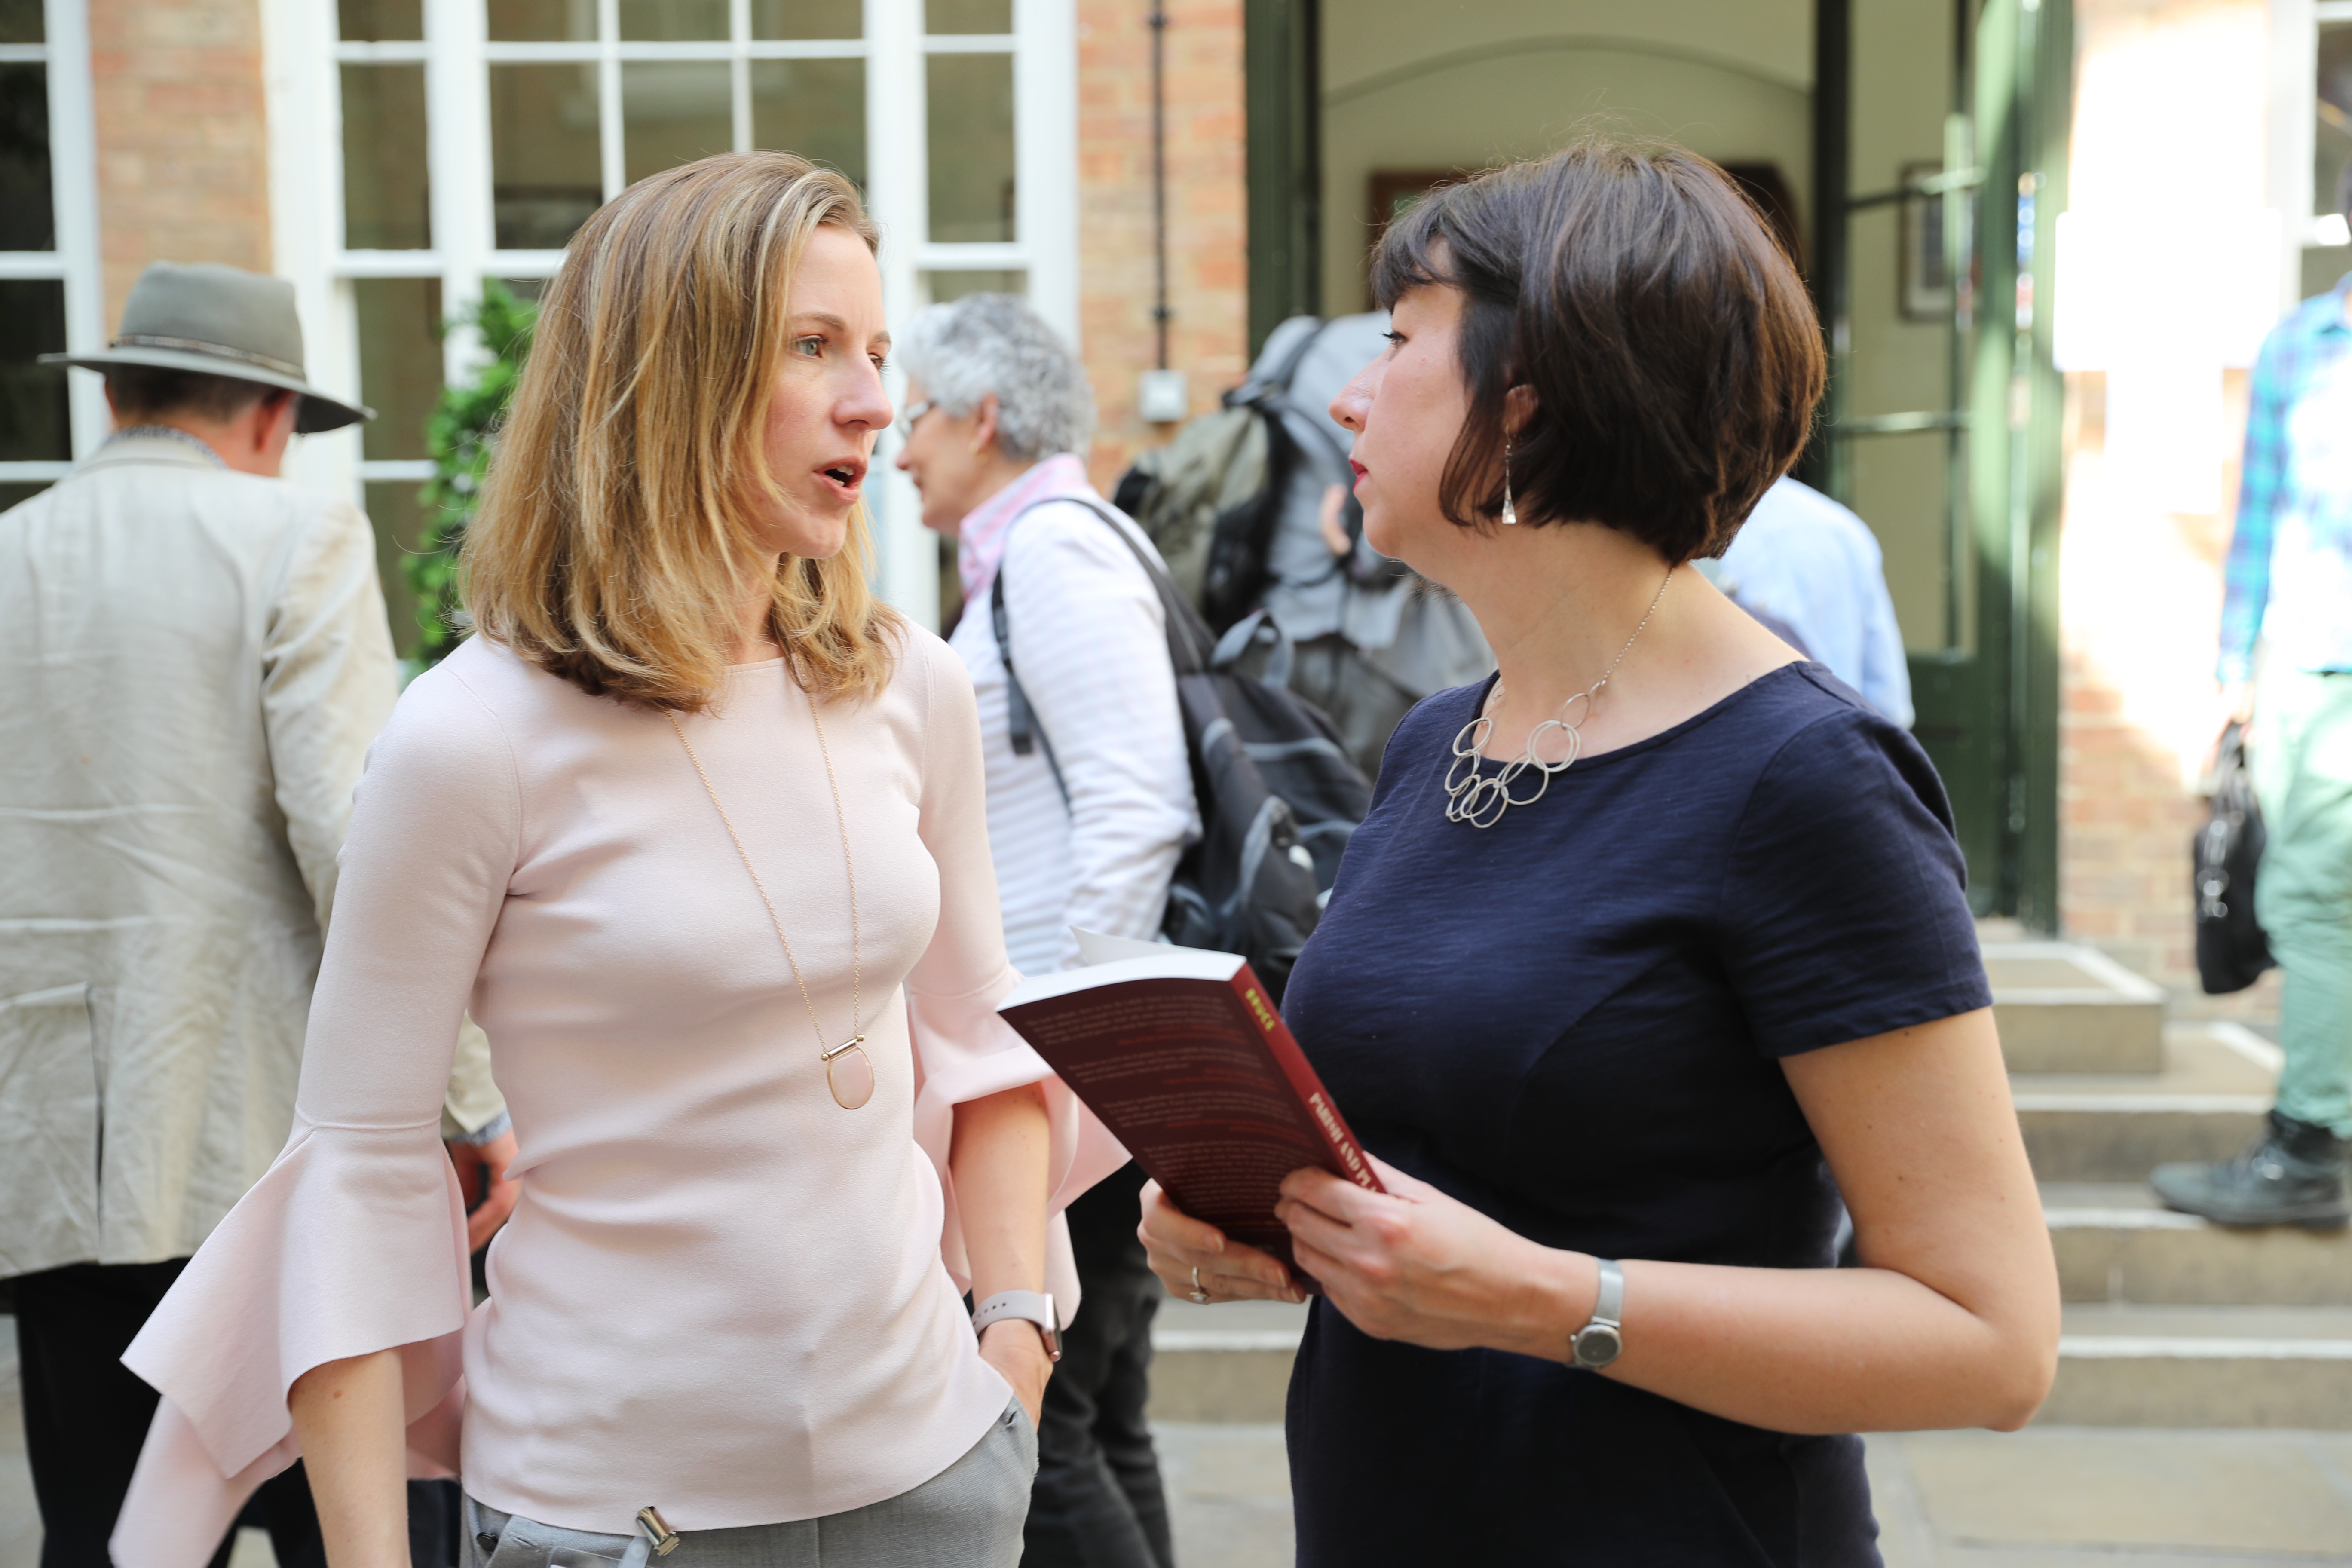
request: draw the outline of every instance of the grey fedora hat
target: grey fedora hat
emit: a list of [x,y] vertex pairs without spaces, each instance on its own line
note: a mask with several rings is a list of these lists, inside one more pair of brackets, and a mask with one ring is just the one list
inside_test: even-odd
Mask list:
[[148,267],[136,280],[124,308],[121,332],[106,351],[42,354],[40,362],[100,370],[116,365],[139,365],[231,377],[300,393],[295,429],[304,434],[329,431],[374,416],[371,409],[326,395],[309,384],[304,367],[303,337],[290,282],[223,265],[158,262]]

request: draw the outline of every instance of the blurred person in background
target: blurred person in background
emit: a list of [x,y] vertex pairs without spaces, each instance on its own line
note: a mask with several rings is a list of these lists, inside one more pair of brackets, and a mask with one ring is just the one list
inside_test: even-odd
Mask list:
[[1376,777],[1390,737],[1408,709],[1428,694],[1475,679],[1493,670],[1494,659],[1474,616],[1455,596],[1432,585],[1364,539],[1346,455],[1351,437],[1330,416],[1330,403],[1359,372],[1384,350],[1391,322],[1385,311],[1331,318],[1293,317],[1271,332],[1237,399],[1247,400],[1271,381],[1265,403],[1302,457],[1289,471],[1269,550],[1262,607],[1297,647],[1290,687],[1330,716],[1366,777]]
[[1767,490],[1718,562],[1697,563],[1721,591],[1819,663],[1863,697],[1875,711],[1901,728],[1909,728],[1915,717],[1903,641],[1885,575],[1882,548],[1867,524],[1850,509],[1793,479],[1783,477]]
[[[1136,552],[1159,559],[1139,529],[1108,506],[1089,484],[1081,457],[1094,427],[1094,403],[1082,366],[1049,327],[1016,297],[982,294],[929,308],[909,321],[898,354],[908,376],[900,465],[920,490],[924,525],[956,540],[965,605],[950,641],[973,676],[986,764],[989,831],[1012,962],[1025,973],[1043,974],[1079,962],[1072,927],[1147,941],[1158,934],[1171,876],[1197,820],[1161,602]],[[1167,1512],[1145,1410],[1152,1321],[1160,1291],[1135,1233],[1140,1169],[1131,1163],[1071,1205],[1066,1217],[1084,1300],[1045,1398],[1038,1469],[1025,1535],[1025,1568],[1173,1568]],[[1033,712],[1034,743],[1017,748],[1009,714],[1006,648],[1000,647],[991,602],[1001,576],[1012,667]]]
[[[2214,1163],[2168,1163],[2153,1173],[2153,1187],[2168,1206],[2226,1224],[2340,1223],[2352,1208],[2352,275],[2289,314],[2266,338],[2250,380],[2241,491],[2225,575],[2218,668],[2220,723],[2244,722],[2266,839],[2254,882],[2254,909],[2282,973],[2279,1040],[2284,1058],[2274,1105],[2263,1130],[2242,1156]],[[2338,209],[2352,211],[2352,165],[2338,187]]]
[[[392,710],[398,682],[369,524],[354,506],[278,479],[291,435],[334,429],[370,416],[309,386],[291,285],[222,266],[157,264],[141,275],[109,351],[44,358],[102,371],[116,427],[105,445],[52,488],[0,516],[0,1147],[9,1200],[0,1216],[0,1271],[12,1276],[27,1452],[44,1528],[42,1568],[107,1568],[107,1545],[158,1399],[119,1359],[194,1252],[271,1163],[291,1121],[305,1025],[336,887],[337,861],[366,751]],[[511,1207],[514,1141],[488,1070],[487,1041],[470,1028],[444,1107],[442,1132],[478,1203],[467,1242],[478,1249]],[[248,1521],[268,1528],[280,1568],[324,1562],[304,1473],[296,1468],[266,1486]],[[455,1519],[420,1542],[420,1564],[449,1561]]]

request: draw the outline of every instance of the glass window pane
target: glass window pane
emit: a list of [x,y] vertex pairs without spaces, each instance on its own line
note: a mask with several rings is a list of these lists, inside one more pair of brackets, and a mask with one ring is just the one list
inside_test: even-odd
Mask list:
[[0,249],[47,251],[55,247],[48,134],[46,66],[39,63],[0,64]]
[[338,0],[340,37],[344,41],[390,41],[423,39],[423,0]]
[[361,364],[361,401],[375,410],[376,417],[362,426],[362,456],[371,460],[422,458],[428,456],[423,426],[442,388],[440,281],[436,279],[365,279],[353,281]]
[[416,657],[421,637],[416,617],[417,599],[407,575],[406,559],[419,550],[425,531],[425,514],[421,503],[422,486],[415,481],[374,481],[364,486],[364,504],[375,538],[378,572],[386,605],[394,651],[402,659]]
[[593,41],[596,37],[596,0],[487,0],[487,37],[493,41]]
[[0,461],[67,460],[71,457],[65,369],[36,363],[37,355],[65,349],[64,283],[50,279],[0,279]]
[[729,36],[728,0],[618,0],[619,35],[623,40],[680,41],[726,39]]
[[595,67],[584,64],[492,64],[489,68],[495,238],[499,248],[558,248],[603,200]]
[[510,278],[499,280],[519,300],[534,303],[540,300],[551,282],[551,279],[541,277],[519,279]]
[[957,270],[927,272],[921,275],[924,292],[929,303],[943,303],[975,294],[987,293],[1008,294],[1026,298],[1026,274],[1020,270]]
[[426,148],[425,67],[421,65],[344,65],[341,68],[342,101],[345,246],[353,249],[429,248],[429,189]]
[[630,184],[664,169],[713,153],[730,152],[733,146],[730,68],[724,62],[625,63],[622,68],[625,180]]
[[36,44],[45,42],[44,0],[0,0],[0,44]]
[[1013,60],[1009,54],[934,55],[928,58],[929,239],[935,242],[1006,242],[1015,239]]
[[751,0],[751,37],[762,40],[822,39],[858,38],[863,36],[862,0]]
[[755,61],[751,67],[754,145],[760,149],[791,152],[840,170],[863,187],[866,182],[866,126],[865,61],[853,59]]
[[47,481],[0,484],[0,512],[5,512],[49,487]]
[[926,0],[926,33],[944,35],[1005,34],[1012,32],[1012,0]]

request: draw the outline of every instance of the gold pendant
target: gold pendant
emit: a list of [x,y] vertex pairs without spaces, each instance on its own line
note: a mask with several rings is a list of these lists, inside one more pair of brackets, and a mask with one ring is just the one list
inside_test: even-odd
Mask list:
[[858,1110],[869,1100],[876,1087],[876,1075],[870,1060],[864,1049],[864,1037],[861,1034],[843,1045],[823,1053],[829,1089],[836,1103],[845,1110]]

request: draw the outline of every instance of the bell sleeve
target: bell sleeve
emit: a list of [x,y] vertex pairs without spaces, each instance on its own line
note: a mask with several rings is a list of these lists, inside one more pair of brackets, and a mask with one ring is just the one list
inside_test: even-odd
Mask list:
[[1066,1321],[1079,1300],[1062,1212],[1072,1200],[1128,1162],[1126,1149],[994,1010],[1023,977],[1009,963],[987,831],[985,781],[978,712],[969,678],[957,658],[938,638],[915,634],[905,657],[923,661],[927,690],[919,817],[919,835],[939,868],[940,910],[933,939],[905,983],[916,1065],[914,1135],[939,1172],[946,1204],[942,1257],[959,1288],[969,1289],[970,1276],[949,1162],[955,1105],[1034,1082],[1044,1088],[1050,1133],[1047,1287]]
[[446,665],[415,681],[369,754],[341,857],[335,907],[311,1011],[291,1135],[280,1156],[199,1249],[123,1358],[163,1397],[111,1544],[121,1568],[201,1568],[254,1488],[299,1457],[286,1398],[295,1380],[325,1363],[395,1348],[404,1368],[412,1472],[444,1475],[456,1468],[462,1334],[471,1307],[462,1195],[438,1131],[459,1026],[517,860],[522,815],[514,759],[496,718]]

